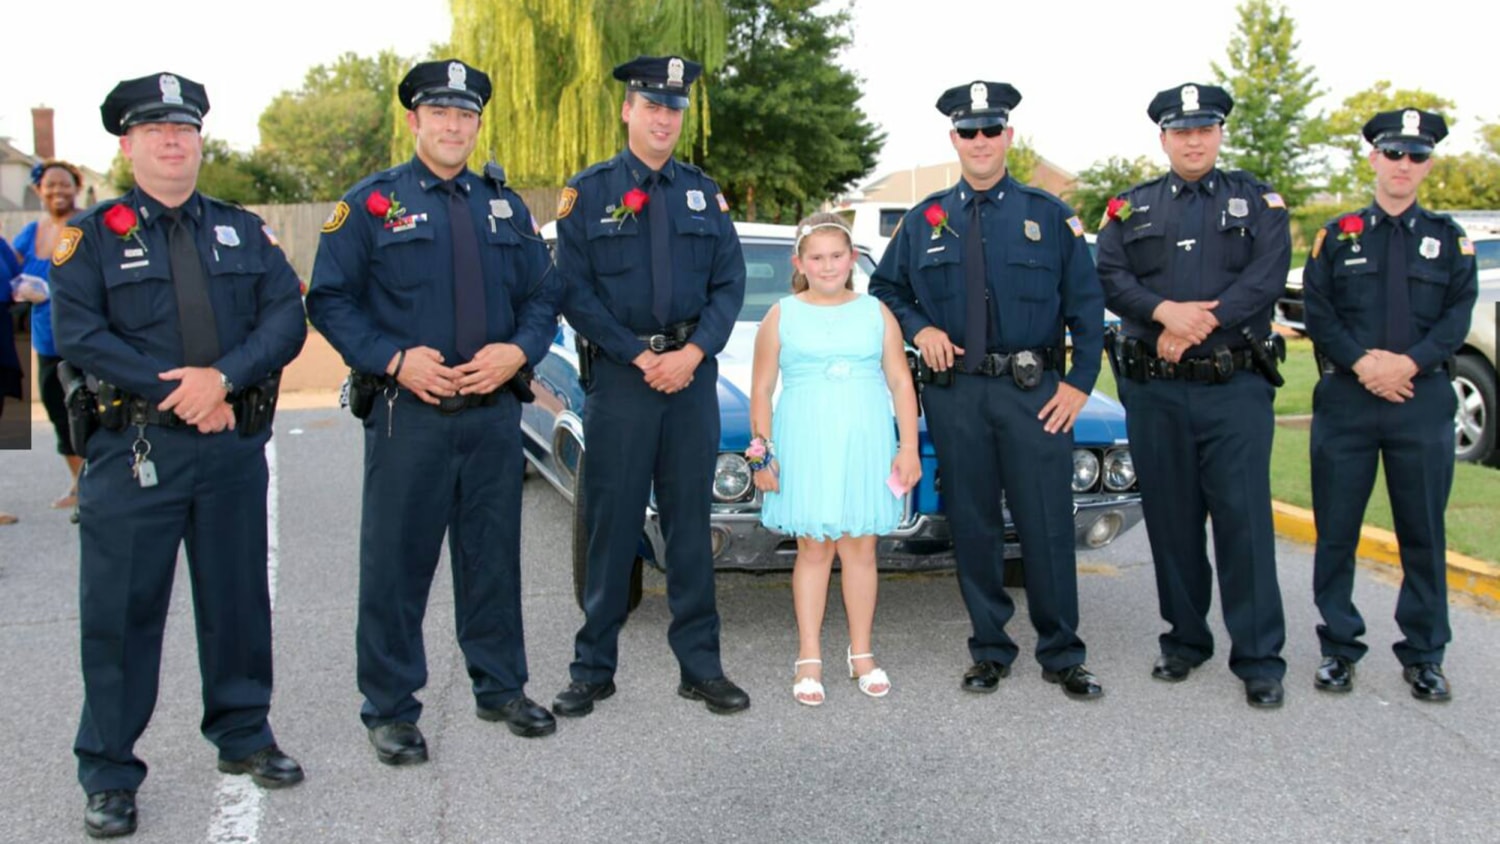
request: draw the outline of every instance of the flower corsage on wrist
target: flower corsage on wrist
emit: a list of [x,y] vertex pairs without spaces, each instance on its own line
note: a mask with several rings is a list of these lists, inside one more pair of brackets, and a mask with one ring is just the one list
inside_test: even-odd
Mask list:
[[751,439],[744,453],[748,465],[752,472],[759,472],[769,467],[775,455],[773,443],[768,439],[757,435]]

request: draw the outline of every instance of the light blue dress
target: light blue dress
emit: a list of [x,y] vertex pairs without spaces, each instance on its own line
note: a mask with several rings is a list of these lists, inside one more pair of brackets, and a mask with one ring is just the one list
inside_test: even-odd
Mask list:
[[764,526],[783,533],[825,539],[887,533],[898,525],[902,503],[886,485],[896,448],[891,399],[881,364],[884,326],[878,299],[864,294],[839,306],[817,306],[789,296],[780,300],[780,376],[783,386],[773,414],[772,438],[779,467],[779,492],[764,495],[761,519]]

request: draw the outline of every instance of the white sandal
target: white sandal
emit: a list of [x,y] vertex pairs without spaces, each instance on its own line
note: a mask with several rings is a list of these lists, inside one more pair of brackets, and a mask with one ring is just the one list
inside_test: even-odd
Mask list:
[[[888,676],[884,670],[878,667],[863,675],[857,675],[853,664],[856,659],[873,659],[873,653],[854,655],[851,648],[846,652],[848,666],[851,679],[857,679],[859,690],[866,695],[875,698],[885,697],[891,691],[891,684]],[[870,691],[875,686],[885,686],[878,691]]]
[[[810,676],[805,676],[795,682],[793,690],[794,699],[799,703],[808,706],[821,706],[826,696],[823,684],[817,679]],[[799,659],[794,662],[794,670],[802,665],[813,664],[822,665],[822,659]],[[803,696],[817,695],[816,699],[808,699]]]

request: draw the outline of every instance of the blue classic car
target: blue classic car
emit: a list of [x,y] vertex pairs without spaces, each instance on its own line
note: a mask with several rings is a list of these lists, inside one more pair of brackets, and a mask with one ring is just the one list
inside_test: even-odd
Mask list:
[[[719,356],[721,432],[718,460],[712,490],[712,545],[717,568],[760,571],[791,568],[795,553],[795,540],[762,527],[759,520],[761,502],[742,454],[750,439],[749,391],[755,334],[761,319],[773,304],[789,293],[794,227],[738,223],[747,270],[746,296],[733,336]],[[1126,435],[1124,410],[1115,400],[1095,392],[1076,421],[1072,485],[1074,492],[1077,544],[1082,548],[1102,548],[1140,519],[1140,501]],[[548,356],[535,367],[535,402],[524,406],[521,423],[527,459],[564,497],[578,504],[579,477],[586,469],[582,417],[585,395],[578,379],[574,331],[563,321]],[[942,479],[924,422],[921,427],[922,482],[905,497],[905,516],[899,528],[880,539],[878,557],[883,569],[922,570],[952,566],[952,544],[941,500]],[[639,601],[639,573],[645,564],[665,569],[664,544],[657,513],[650,507],[644,514],[631,605]],[[1020,544],[1007,513],[1006,554],[1008,583],[1019,583]],[[573,557],[575,589],[581,596],[584,568],[583,529],[575,506]],[[868,250],[861,248],[855,283],[863,291],[875,266]],[[542,229],[549,242],[556,237],[551,224]]]

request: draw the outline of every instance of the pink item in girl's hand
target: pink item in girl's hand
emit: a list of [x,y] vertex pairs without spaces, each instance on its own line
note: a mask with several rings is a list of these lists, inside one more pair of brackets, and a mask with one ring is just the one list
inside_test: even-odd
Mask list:
[[910,489],[910,487],[903,485],[900,480],[898,473],[894,468],[886,481],[887,486],[895,496],[899,498],[905,495]]

